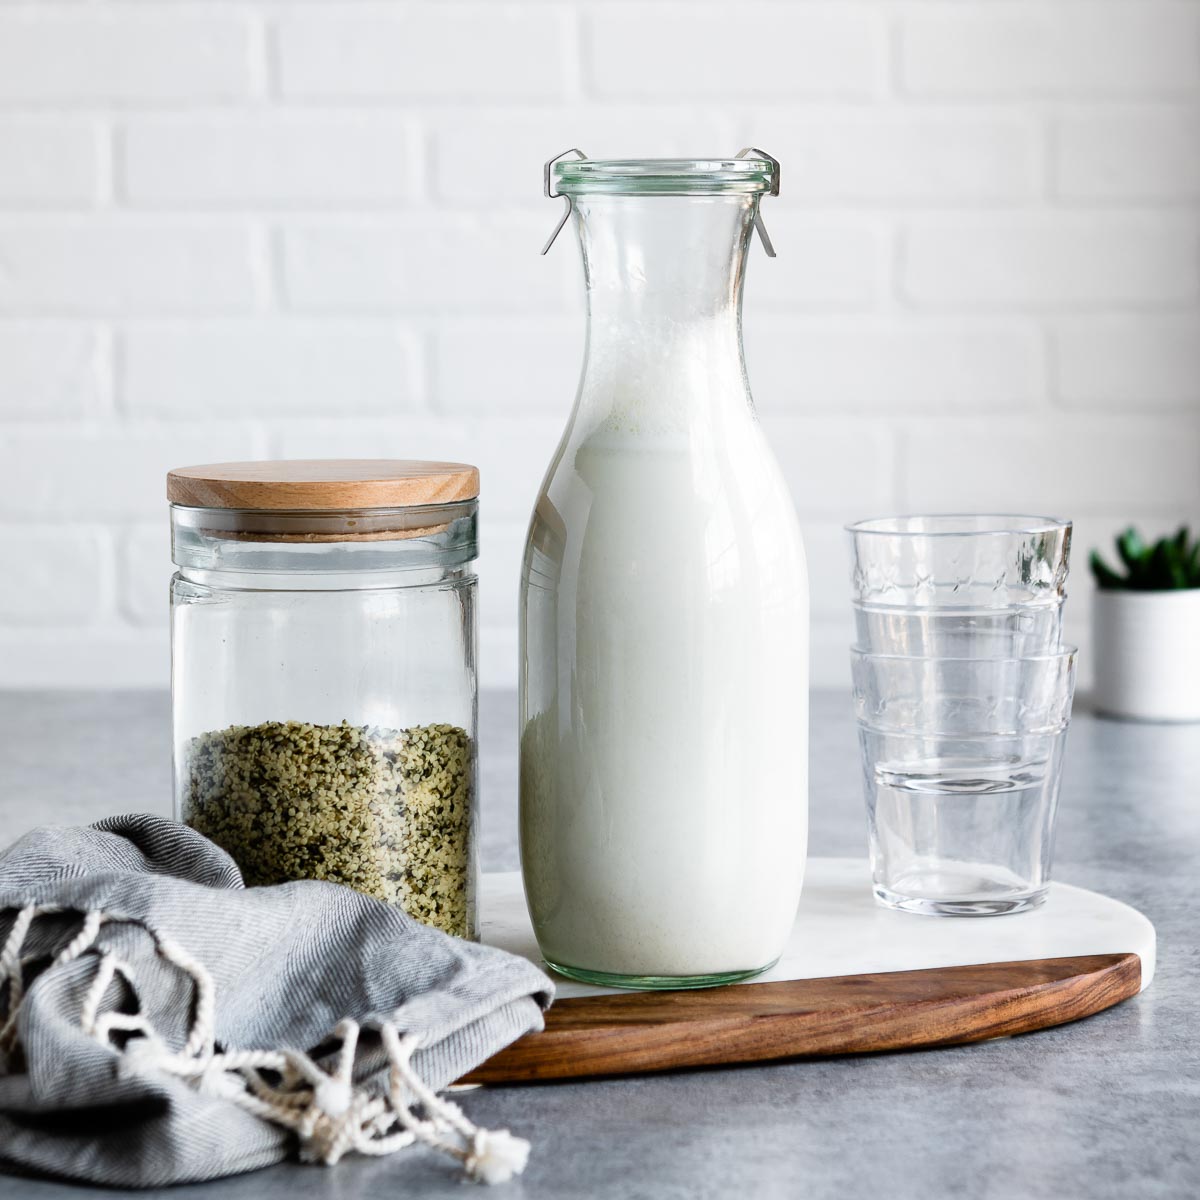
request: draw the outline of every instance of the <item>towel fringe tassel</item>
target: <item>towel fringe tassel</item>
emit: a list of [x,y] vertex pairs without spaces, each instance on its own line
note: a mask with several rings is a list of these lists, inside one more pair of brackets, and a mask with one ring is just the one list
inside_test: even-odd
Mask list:
[[[504,1183],[525,1170],[530,1144],[506,1131],[476,1127],[455,1103],[437,1095],[420,1077],[411,1060],[422,1044],[416,1035],[403,1035],[391,1021],[377,1026],[388,1061],[387,1085],[381,1095],[355,1085],[353,1074],[360,1033],[360,1024],[346,1018],[332,1032],[341,1044],[332,1068],[327,1071],[300,1050],[215,1050],[215,985],[207,968],[170,938],[152,932],[160,955],[193,981],[194,997],[191,1026],[183,1049],[174,1052],[141,1015],[100,1010],[106,993],[118,976],[136,991],[133,968],[110,952],[100,950],[95,974],[81,1003],[80,1026],[87,1035],[108,1046],[114,1033],[132,1034],[122,1052],[129,1070],[155,1069],[184,1080],[202,1093],[221,1098],[262,1119],[293,1131],[299,1139],[301,1160],[332,1165],[349,1152],[381,1157],[418,1142],[459,1160],[469,1179],[486,1184]],[[0,1054],[16,1045],[18,1016],[24,996],[22,945],[36,917],[65,911],[59,907],[30,905],[19,910],[0,954],[0,995],[7,986],[7,1015],[0,1029]],[[63,965],[94,949],[102,925],[114,919],[102,912],[88,911],[77,934],[54,956],[53,965]]]

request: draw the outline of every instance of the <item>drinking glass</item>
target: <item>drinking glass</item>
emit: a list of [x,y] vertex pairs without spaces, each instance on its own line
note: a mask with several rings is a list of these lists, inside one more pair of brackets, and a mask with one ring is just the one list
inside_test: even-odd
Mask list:
[[1068,646],[1052,653],[1016,658],[921,657],[852,651],[854,695],[862,751],[874,893],[884,905],[929,915],[994,915],[1031,909],[1044,902],[1049,883],[1062,759],[1074,687],[1076,650]]
[[1061,644],[1062,613],[1069,560],[1071,522],[1056,519],[1016,515],[948,515],[885,517],[847,526],[851,549],[853,601],[858,648],[879,653],[939,657],[1017,657],[1054,650]]
[[936,608],[907,609],[855,603],[854,608],[857,647],[871,652],[933,658],[1014,658],[1045,653],[1060,648],[1062,641],[1063,607],[1061,603],[1036,606],[1014,606],[1002,609]]
[[1011,514],[938,514],[876,518],[849,525],[854,603],[870,607],[906,610],[1035,610],[1059,606],[1065,596],[1072,527],[1070,520]]
[[991,915],[1036,907],[1047,895],[1063,749],[1073,691],[1076,652],[1062,646],[1062,620],[1072,529],[1069,520],[1012,514],[945,514],[878,518],[849,525],[856,635],[852,670],[862,752],[875,895],[881,903],[909,911],[942,915]]

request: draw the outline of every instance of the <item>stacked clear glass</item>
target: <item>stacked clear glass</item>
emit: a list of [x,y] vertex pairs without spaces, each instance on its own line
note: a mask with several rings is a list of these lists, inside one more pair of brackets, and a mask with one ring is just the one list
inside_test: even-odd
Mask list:
[[857,643],[852,652],[854,695],[862,752],[874,894],[886,906],[932,915],[997,915],[1042,905],[1049,885],[1062,761],[1074,687],[1076,650],[1062,644],[1062,617],[1071,538],[1070,521],[1013,515],[935,515],[873,519],[848,526]]

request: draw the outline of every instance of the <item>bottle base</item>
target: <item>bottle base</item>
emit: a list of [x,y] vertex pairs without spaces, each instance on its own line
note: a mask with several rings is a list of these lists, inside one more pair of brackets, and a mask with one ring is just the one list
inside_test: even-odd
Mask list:
[[545,965],[558,974],[575,981],[601,986],[637,990],[685,990],[717,987],[748,980],[769,970],[777,963],[777,959],[758,967],[742,970],[692,975],[630,975],[596,971],[557,963],[544,958]]

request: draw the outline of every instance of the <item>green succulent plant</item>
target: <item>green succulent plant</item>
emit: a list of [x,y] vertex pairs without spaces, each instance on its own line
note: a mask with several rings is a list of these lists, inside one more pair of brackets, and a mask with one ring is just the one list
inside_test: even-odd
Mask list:
[[1200,588],[1200,540],[1192,540],[1186,525],[1172,536],[1162,538],[1148,546],[1134,528],[1127,529],[1116,538],[1115,542],[1120,561],[1127,570],[1123,576],[1109,567],[1096,549],[1091,552],[1090,565],[1100,589],[1111,590],[1155,591]]

